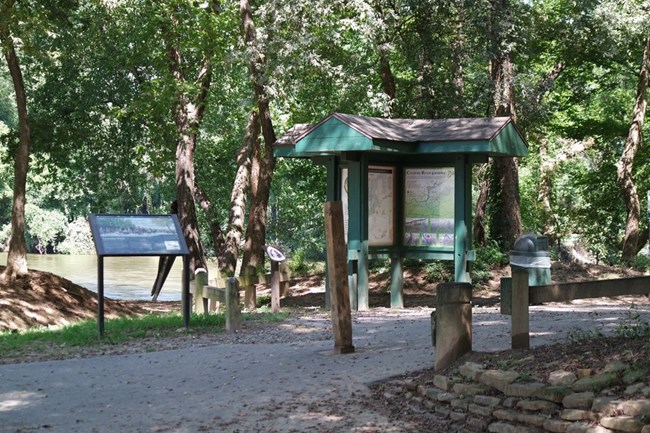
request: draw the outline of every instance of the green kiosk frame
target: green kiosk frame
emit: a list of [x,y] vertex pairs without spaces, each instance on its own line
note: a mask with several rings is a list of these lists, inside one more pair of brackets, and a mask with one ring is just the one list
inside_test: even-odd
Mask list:
[[454,260],[456,282],[470,282],[470,264],[475,258],[472,242],[472,165],[487,162],[488,157],[519,157],[528,155],[527,144],[510,117],[413,120],[409,119],[388,119],[333,113],[314,125],[295,125],[275,143],[274,155],[278,157],[308,158],[327,167],[327,201],[343,201],[346,222],[349,282],[352,308],[356,310],[368,310],[368,260],[374,258],[391,259],[391,308],[403,308],[403,259],[409,257],[428,259]]

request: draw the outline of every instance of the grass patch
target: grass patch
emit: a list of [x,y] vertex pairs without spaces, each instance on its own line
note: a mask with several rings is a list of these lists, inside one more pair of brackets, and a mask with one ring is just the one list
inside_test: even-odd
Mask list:
[[[97,320],[86,320],[65,326],[54,328],[40,328],[19,332],[0,332],[0,357],[13,358],[36,352],[45,352],[62,355],[78,353],[87,348],[101,349],[101,347],[184,336],[214,334],[225,331],[225,317],[221,314],[192,314],[189,329],[184,328],[181,313],[152,314],[136,317],[111,319],[105,320],[104,337],[99,338]],[[290,315],[286,313],[271,313],[263,311],[242,314],[242,319],[275,322],[283,321]]]
[[97,320],[86,320],[58,328],[37,328],[21,332],[0,332],[0,351],[3,355],[14,354],[43,347],[50,347],[55,346],[60,348],[73,347],[85,347],[120,344],[139,339],[156,338],[162,338],[187,333],[221,332],[224,328],[225,321],[222,315],[192,315],[190,329],[186,330],[183,326],[182,316],[176,312],[168,314],[150,314],[138,317],[110,319],[105,321],[104,338],[99,338]]

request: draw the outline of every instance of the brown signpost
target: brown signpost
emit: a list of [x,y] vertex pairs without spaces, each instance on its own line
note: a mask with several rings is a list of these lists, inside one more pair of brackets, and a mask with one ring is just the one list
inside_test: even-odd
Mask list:
[[347,265],[347,250],[344,238],[344,229],[342,205],[341,201],[327,201],[324,206],[327,252],[327,263],[330,287],[330,301],[334,336],[335,340],[335,353],[340,354],[353,353],[355,349],[352,343],[352,332],[351,311],[348,282]]

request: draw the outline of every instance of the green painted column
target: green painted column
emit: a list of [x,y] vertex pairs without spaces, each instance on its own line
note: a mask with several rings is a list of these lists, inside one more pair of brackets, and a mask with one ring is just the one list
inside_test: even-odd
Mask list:
[[[369,309],[368,290],[368,229],[367,225],[368,217],[368,165],[366,156],[360,156],[357,160],[348,160],[348,258],[352,261],[356,261],[356,265],[352,264],[348,267],[351,273],[350,278],[351,303],[353,309],[364,310]],[[355,298],[357,302],[356,309],[353,302]]]
[[455,168],[455,174],[454,207],[455,213],[454,217],[455,221],[454,258],[455,282],[471,283],[471,278],[469,273],[467,264],[468,254],[471,248],[471,165],[465,156],[456,156],[454,168]]
[[390,261],[391,271],[391,308],[404,308],[403,291],[403,259],[398,251],[391,255]]
[[395,172],[395,198],[396,202],[395,211],[395,244],[390,256],[391,265],[391,308],[404,308],[403,284],[404,282],[403,273],[403,267],[404,253],[402,249],[404,240],[404,172],[403,166],[397,165]]

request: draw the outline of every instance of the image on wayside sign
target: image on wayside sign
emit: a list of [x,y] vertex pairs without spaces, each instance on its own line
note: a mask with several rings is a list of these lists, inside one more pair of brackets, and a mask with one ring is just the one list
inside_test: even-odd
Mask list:
[[134,215],[90,214],[89,219],[96,248],[98,255],[179,255],[188,254],[188,250],[176,215]]

